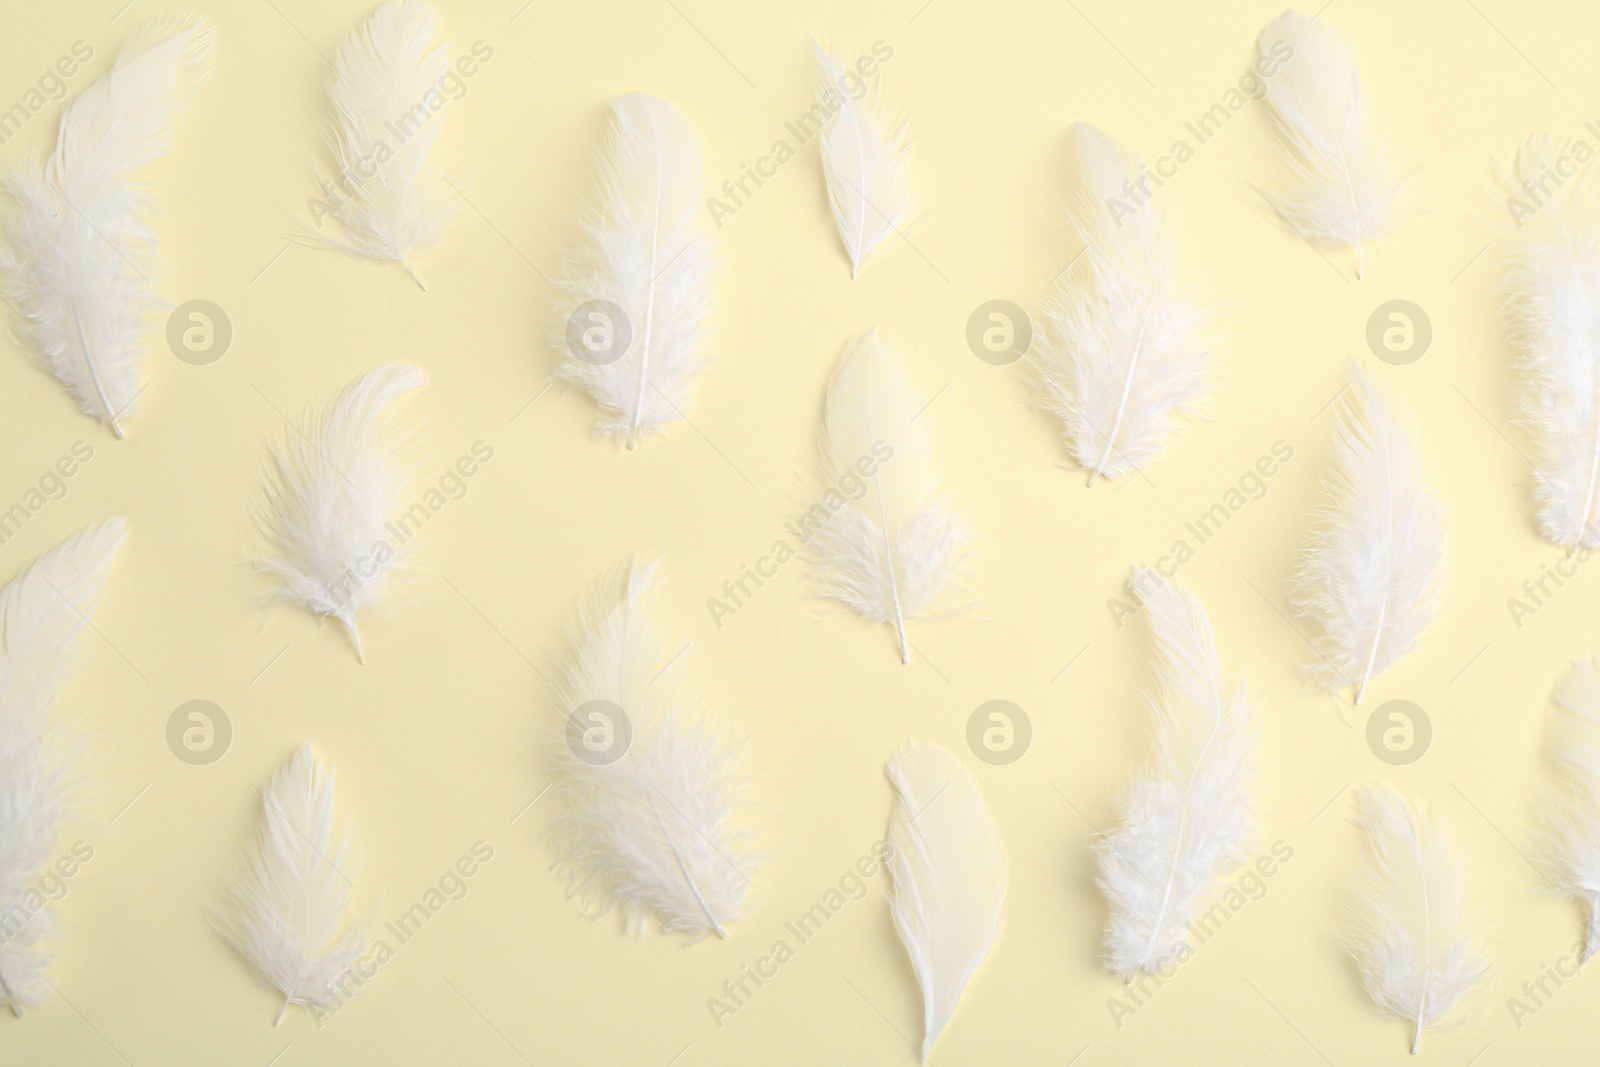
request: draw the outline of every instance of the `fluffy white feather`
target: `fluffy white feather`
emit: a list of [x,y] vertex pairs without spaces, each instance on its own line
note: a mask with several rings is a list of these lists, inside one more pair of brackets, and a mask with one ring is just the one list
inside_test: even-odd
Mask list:
[[[712,245],[701,220],[703,155],[700,142],[683,114],[668,101],[637,92],[614,99],[599,168],[596,201],[580,216],[581,237],[565,258],[557,303],[551,341],[563,355],[559,376],[585,389],[600,407],[595,433],[624,441],[631,450],[642,435],[661,433],[667,425],[685,418],[694,379],[703,370],[714,263]],[[575,351],[569,343],[569,322],[590,301],[607,301],[621,309],[624,321],[601,323],[619,347],[624,330],[628,341],[623,351]]]
[[821,443],[819,498],[799,521],[812,535],[804,548],[821,595],[837,601],[862,618],[895,626],[903,664],[910,661],[905,622],[960,612],[971,600],[959,583],[959,573],[970,542],[948,496],[941,494],[932,458],[931,418],[890,343],[873,329],[851,340],[829,387]]
[[631,931],[653,916],[664,931],[727,937],[726,926],[741,917],[754,873],[766,858],[754,842],[745,801],[747,778],[741,767],[742,741],[704,716],[699,691],[689,678],[687,649],[670,654],[653,621],[657,577],[653,565],[627,565],[595,586],[557,688],[556,709],[560,716],[553,742],[554,788],[562,803],[547,828],[557,856],[556,870],[569,880],[570,891],[593,915],[618,911]]
[[1131,209],[1124,206],[1126,183],[1142,181],[1143,165],[1137,156],[1090,124],[1076,123],[1070,136],[1080,179],[1070,217],[1085,251],[1064,272],[1044,307],[1050,331],[1036,366],[1045,408],[1061,420],[1066,442],[1075,460],[1089,472],[1090,487],[1099,476],[1116,477],[1152,463],[1174,432],[1180,411],[1198,411],[1211,384],[1212,356],[1201,334],[1204,316],[1192,297],[1173,281],[1168,261],[1170,242],[1153,202]]
[[1400,171],[1389,136],[1372,128],[1364,116],[1360,74],[1349,42],[1327,24],[1287,10],[1259,34],[1258,51],[1280,65],[1276,74],[1264,80],[1274,129],[1285,160],[1284,180],[1265,193],[1272,205],[1298,235],[1317,244],[1354,248],[1358,280],[1362,275],[1362,245],[1393,231],[1410,212],[1405,190],[1406,176]]
[[1532,190],[1543,188],[1547,193],[1504,239],[1506,274],[1503,286],[1507,314],[1523,380],[1517,413],[1535,441],[1539,456],[1535,494],[1540,532],[1549,540],[1571,548],[1600,546],[1600,330],[1600,183],[1585,169],[1552,191],[1548,177],[1567,148],[1543,136],[1531,139],[1517,157],[1513,175],[1503,177],[1509,195],[1526,204]]
[[132,175],[168,150],[174,125],[211,72],[215,30],[209,18],[171,13],[144,24],[124,44],[111,70],[92,84],[63,112],[55,150],[0,180],[0,190],[9,201],[0,256],[0,292],[11,306],[18,339],[42,366],[65,384],[80,410],[123,436],[121,424],[143,387],[142,356],[151,318],[161,302],[154,288],[161,266],[157,239],[148,222],[152,207],[146,187]]
[[1552,785],[1548,808],[1548,827],[1541,836],[1542,852],[1552,881],[1561,891],[1581,901],[1587,910],[1587,934],[1584,952],[1585,963],[1600,946],[1600,660],[1592,659],[1575,662],[1558,686],[1554,698],[1563,712],[1549,750],[1560,776]]
[[262,819],[255,837],[240,856],[230,883],[227,903],[217,915],[221,931],[248,963],[286,998],[273,1025],[281,1021],[291,1002],[303,1004],[318,1015],[335,1010],[353,989],[346,976],[367,947],[372,919],[355,908],[351,901],[356,869],[351,832],[335,827],[334,770],[315,758],[308,742],[274,775],[263,792]]
[[1220,878],[1247,856],[1252,834],[1255,735],[1252,707],[1243,685],[1235,687],[1223,678],[1208,617],[1198,600],[1175,582],[1166,582],[1146,567],[1134,572],[1154,644],[1155,687],[1149,698],[1154,717],[1152,759],[1119,803],[1119,825],[1095,844],[1100,866],[1099,881],[1111,914],[1104,939],[1106,969],[1126,979],[1167,965],[1188,943],[1190,924],[1213,894]]
[[448,44],[432,45],[438,19],[432,8],[418,0],[389,0],[347,36],[336,51],[329,91],[329,121],[326,135],[337,172],[319,179],[333,206],[334,231],[315,240],[373,260],[399,262],[425,290],[417,271],[417,256],[434,244],[456,210],[439,156],[439,141],[446,117],[435,104],[444,99],[440,81],[449,70]]
[[892,755],[885,769],[897,793],[886,838],[891,851],[886,862],[892,881],[891,914],[923,993],[925,1018],[921,1051],[924,1062],[952,1016],[969,981],[996,944],[1004,925],[1008,864],[998,827],[975,780],[963,765],[945,749],[930,743],[912,742]]
[[1296,574],[1294,601],[1300,611],[1315,618],[1321,627],[1310,672],[1329,689],[1355,684],[1354,703],[1359,704],[1369,681],[1415,647],[1433,614],[1444,561],[1444,525],[1441,505],[1425,481],[1417,450],[1381,393],[1359,366],[1351,365],[1350,380],[1338,401],[1331,467],[1324,484],[1329,500],[1320,510],[1318,526]]
[[907,133],[907,120],[890,106],[883,95],[881,74],[869,81],[862,78],[852,62],[842,63],[812,37],[816,63],[814,81],[817,104],[824,114],[820,146],[825,181],[836,225],[852,265],[852,279],[858,275],[863,263],[901,238],[912,225],[916,199],[910,178],[912,152]]
[[1422,1032],[1448,1025],[1471,1006],[1471,996],[1480,989],[1491,968],[1478,946],[1473,915],[1467,910],[1463,864],[1453,853],[1447,830],[1425,813],[1420,814],[1390,786],[1382,783],[1354,790],[1355,824],[1367,834],[1367,846],[1353,891],[1353,925],[1347,945],[1359,966],[1368,995],[1383,1012],[1413,1024],[1412,1054],[1417,1053]]
[[427,383],[426,373],[412,364],[392,363],[377,367],[347,384],[323,412],[307,412],[292,431],[272,446],[254,521],[267,546],[257,566],[273,580],[275,596],[339,620],[347,629],[363,662],[357,621],[379,606],[414,555],[416,528],[402,514],[413,502],[407,496],[417,480],[420,431],[418,416],[406,395]]
[[40,556],[0,591],[0,917],[0,996],[19,1017],[26,1005],[39,1003],[49,995],[50,985],[45,973],[52,959],[51,943],[59,934],[48,902],[41,902],[36,886],[55,860],[61,832],[72,816],[74,796],[81,778],[75,732],[51,716],[52,705],[77,672],[93,617],[102,597],[111,564],[128,531],[125,520],[113,518],[84,529]]

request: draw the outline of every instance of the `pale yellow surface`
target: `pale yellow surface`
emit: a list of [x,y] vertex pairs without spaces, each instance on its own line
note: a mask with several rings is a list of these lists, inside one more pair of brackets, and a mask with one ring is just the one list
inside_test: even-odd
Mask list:
[[[69,709],[93,723],[106,751],[85,864],[58,910],[69,934],[50,976],[61,996],[0,1027],[0,1061],[15,1065],[912,1064],[921,1000],[887,914],[882,873],[719,1029],[706,1005],[883,835],[891,797],[882,762],[908,736],[943,743],[971,765],[1002,827],[1013,864],[1008,927],[933,1053],[934,1064],[1362,1064],[1407,1062],[1408,1026],[1378,1015],[1339,944],[1342,890],[1357,849],[1345,785],[1379,777],[1436,806],[1469,859],[1499,978],[1481,1014],[1464,1029],[1423,1038],[1423,1064],[1586,1063],[1600,993],[1580,978],[1517,1026],[1505,1000],[1572,950],[1581,912],[1548,892],[1529,862],[1551,686],[1570,659],[1600,651],[1594,563],[1517,629],[1505,601],[1561,555],[1531,525],[1529,440],[1507,420],[1514,379],[1495,302],[1487,167],[1539,128],[1582,138],[1600,92],[1591,4],[1336,1],[1323,16],[1354,40],[1373,113],[1387,118],[1423,174],[1435,208],[1367,251],[1365,279],[1286,232],[1254,193],[1274,162],[1261,104],[1245,107],[1158,194],[1179,240],[1180,270],[1214,300],[1224,376],[1213,407],[1144,478],[1086,489],[1050,421],[1029,409],[1022,367],[986,366],[963,340],[971,309],[1000,296],[1035,311],[1050,279],[1077,250],[1064,215],[1067,125],[1088,119],[1154,159],[1242,75],[1277,1],[1225,3],[804,3],[636,0],[617,5],[505,0],[440,5],[457,51],[480,39],[495,51],[446,115],[471,205],[422,265],[426,294],[402,272],[285,244],[313,192],[325,59],[370,6],[363,0],[209,0],[219,26],[218,72],[156,172],[170,300],[212,299],[233,318],[234,350],[209,368],[181,364],[152,332],[142,410],[118,443],[6,340],[0,356],[0,505],[8,506],[79,439],[95,456],[0,554],[0,577],[91,520],[121,512],[133,525]],[[808,30],[862,49],[881,39],[895,51],[882,76],[911,117],[927,220],[853,282],[826,206],[814,142],[721,228],[715,372],[697,386],[689,424],[631,454],[591,437],[588,397],[547,385],[557,357],[545,340],[557,250],[589,185],[608,98],[639,88],[674,100],[705,140],[709,185],[756,161],[810,103]],[[549,870],[540,749],[570,608],[591,579],[632,552],[665,559],[665,600],[713,700],[747,731],[767,842],[777,850],[731,940],[693,945],[583,920]],[[1295,455],[1179,574],[1207,605],[1226,663],[1246,670],[1262,701],[1261,841],[1291,845],[1294,858],[1119,1029],[1108,1003],[1120,986],[1096,965],[1105,912],[1087,847],[1144,750],[1147,634],[1107,612],[1132,562],[1154,562],[1278,440]],[[896,340],[929,397],[939,458],[976,534],[983,603],[976,617],[912,627],[913,665],[900,665],[890,631],[820,614],[795,563],[718,630],[704,602],[780,536],[811,466],[826,375],[847,336],[874,323]],[[341,633],[297,609],[260,607],[246,506],[269,438],[297,411],[383,359],[420,362],[438,471],[482,439],[495,457],[427,527],[430,579],[389,619],[368,626],[364,668]],[[1362,708],[1306,691],[1286,593],[1329,444],[1328,404],[1352,355],[1411,403],[1451,522],[1449,582],[1423,647],[1375,681]],[[208,927],[206,911],[259,814],[259,787],[305,738],[338,767],[339,800],[361,834],[360,892],[397,915],[482,839],[494,859],[326,1026],[298,1007],[274,1030],[279,1001]],[[80,38],[95,50],[72,95],[107,68],[120,40],[166,2],[11,3],[0,39],[0,102],[8,106]],[[1433,750],[1408,768],[1381,764],[1363,739],[1366,712],[1395,697],[1416,701],[1433,718]],[[1429,354],[1408,368],[1378,364],[1364,344],[1368,314],[1395,296],[1424,306],[1436,329]],[[1006,768],[979,764],[964,744],[972,709],[998,697],[1024,706],[1036,729],[1031,751]],[[166,747],[168,715],[195,697],[224,707],[236,736],[220,763],[188,767]],[[52,102],[2,151],[9,162],[55,136]]]

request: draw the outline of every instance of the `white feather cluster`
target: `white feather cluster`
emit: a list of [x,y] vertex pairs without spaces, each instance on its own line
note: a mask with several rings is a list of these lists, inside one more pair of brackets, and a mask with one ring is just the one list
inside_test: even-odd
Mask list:
[[1592,659],[1575,662],[1556,689],[1555,699],[1563,712],[1549,749],[1560,775],[1552,784],[1548,804],[1548,827],[1541,836],[1542,852],[1553,884],[1586,906],[1587,933],[1583,958],[1585,962],[1600,948],[1600,660]]

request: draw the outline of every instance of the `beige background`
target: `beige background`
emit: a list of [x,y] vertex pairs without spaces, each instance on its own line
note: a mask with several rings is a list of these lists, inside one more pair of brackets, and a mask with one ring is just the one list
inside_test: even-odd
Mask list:
[[[921,1002],[884,906],[882,874],[719,1030],[705,1005],[883,834],[890,796],[882,761],[907,736],[946,744],[972,766],[1004,830],[1013,865],[1008,928],[933,1054],[934,1064],[1403,1063],[1409,1030],[1374,1011],[1339,945],[1341,885],[1356,852],[1345,785],[1378,776],[1435,805],[1459,839],[1491,929],[1500,982],[1475,1022],[1423,1041],[1422,1063],[1576,1063],[1592,1047],[1593,979],[1570,983],[1518,1028],[1505,999],[1570,951],[1582,922],[1527,863],[1551,685],[1570,658],[1598,651],[1595,563],[1517,629],[1505,601],[1560,554],[1532,530],[1527,438],[1507,422],[1513,380],[1496,307],[1488,167],[1538,128],[1580,137],[1600,98],[1595,9],[1575,2],[1337,0],[1323,16],[1354,40],[1372,104],[1422,169],[1435,208],[1368,252],[1365,279],[1282,230],[1253,191],[1274,160],[1259,104],[1244,108],[1158,194],[1178,237],[1181,270],[1214,300],[1224,376],[1213,407],[1143,479],[1086,490],[1049,421],[1029,409],[1022,367],[986,366],[963,340],[971,309],[1000,296],[1032,309],[1076,247],[1063,214],[1068,123],[1086,118],[1154,158],[1243,74],[1275,3],[776,3],[664,0],[601,4],[500,0],[440,5],[455,50],[482,39],[495,53],[445,115],[471,203],[423,267],[425,294],[404,273],[286,244],[312,187],[326,57],[369,7],[355,0],[209,0],[220,30],[218,72],[156,174],[172,302],[205,297],[226,309],[237,332],[232,352],[209,368],[182,364],[152,332],[144,406],[122,443],[74,411],[60,386],[4,342],[0,503],[8,506],[79,439],[95,457],[0,553],[2,576],[87,522],[118,511],[133,523],[71,711],[94,723],[108,756],[85,837],[95,849],[59,910],[70,934],[50,977],[63,995],[0,1029],[0,1057],[13,1064],[911,1064]],[[911,116],[927,220],[853,283],[826,207],[813,144],[721,228],[715,373],[699,384],[689,425],[631,454],[590,438],[591,402],[547,384],[557,357],[545,340],[557,246],[588,188],[607,99],[640,88],[678,103],[705,139],[709,185],[752,163],[809,103],[808,30],[864,49],[880,38],[895,50],[882,75]],[[665,598],[717,703],[747,729],[773,860],[730,941],[692,945],[583,920],[548,870],[538,751],[569,610],[591,578],[633,551],[665,558]],[[1114,1024],[1096,948],[1105,916],[1086,846],[1142,752],[1147,640],[1140,624],[1116,628],[1105,606],[1135,561],[1152,562],[1279,439],[1295,457],[1180,573],[1209,609],[1226,662],[1247,671],[1262,700],[1261,836],[1295,855],[1139,1012]],[[779,536],[810,466],[826,373],[846,337],[872,323],[896,339],[933,404],[937,450],[980,543],[982,616],[913,627],[914,664],[901,667],[889,631],[821,615],[796,564],[717,630],[703,602]],[[438,471],[481,438],[495,457],[427,528],[431,577],[392,619],[368,627],[363,668],[340,633],[298,610],[261,608],[245,504],[269,438],[291,413],[383,359],[422,363]],[[1449,584],[1423,647],[1375,682],[1360,712],[1302,687],[1306,644],[1287,615],[1287,582],[1328,449],[1328,404],[1352,355],[1410,401],[1452,523]],[[339,801],[360,826],[362,893],[406,909],[480,839],[495,856],[338,1017],[319,1030],[302,1009],[272,1028],[279,1002],[207,927],[205,912],[258,813],[257,787],[307,737],[339,767]],[[160,0],[11,4],[0,39],[0,104],[15,101],[78,39],[96,54],[69,87],[79,93]],[[1365,744],[1366,712],[1399,697],[1426,708],[1436,737],[1420,763],[1389,768]],[[1420,363],[1391,368],[1365,350],[1367,316],[1396,296],[1425,307],[1436,335]],[[965,750],[972,709],[999,697],[1026,708],[1036,737],[1020,763],[991,768]],[[226,708],[236,736],[220,763],[185,766],[164,741],[171,711],[197,697]],[[54,138],[54,101],[2,150],[10,162]]]

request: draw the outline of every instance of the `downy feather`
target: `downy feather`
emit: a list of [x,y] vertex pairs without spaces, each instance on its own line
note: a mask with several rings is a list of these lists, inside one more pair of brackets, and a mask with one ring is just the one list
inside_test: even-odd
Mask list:
[[629,930],[640,930],[652,916],[665,932],[687,931],[697,941],[713,933],[727,938],[727,925],[741,917],[754,873],[765,859],[749,826],[741,739],[706,718],[699,691],[689,676],[687,648],[671,654],[654,625],[657,576],[653,564],[629,565],[596,583],[556,689],[557,730],[552,740],[554,789],[562,802],[547,831],[556,852],[556,871],[568,880],[570,893],[593,915],[619,912]]
[[158,242],[148,220],[152,210],[147,187],[132,175],[168,150],[174,126],[212,70],[215,30],[209,18],[171,13],[149,21],[127,38],[111,70],[93,83],[63,112],[55,149],[0,180],[0,191],[9,201],[0,256],[0,292],[12,308],[15,334],[31,355],[66,386],[80,410],[123,436],[121,423],[144,388],[141,362],[151,320],[161,303],[155,288],[161,267]]
[[1009,865],[997,825],[973,776],[949,751],[930,743],[912,742],[892,755],[885,769],[897,793],[886,838],[890,851],[886,861],[892,881],[890,912],[924,996],[924,1027],[921,1054],[924,1061],[953,1015],[969,980],[996,944],[1004,925]]
[[1354,790],[1355,824],[1365,832],[1367,846],[1354,888],[1352,929],[1347,944],[1360,969],[1367,993],[1382,1012],[1413,1024],[1412,1053],[1417,1053],[1422,1032],[1448,1026],[1469,1008],[1473,994],[1479,991],[1491,969],[1477,942],[1473,915],[1467,911],[1464,866],[1454,854],[1445,827],[1417,811],[1390,786],[1381,783]]
[[1586,963],[1600,947],[1600,660],[1592,659],[1575,662],[1556,689],[1555,699],[1562,712],[1549,752],[1559,771],[1547,802],[1547,827],[1541,835],[1541,850],[1550,879],[1560,891],[1579,900],[1586,907],[1587,929],[1583,959]]
[[1324,482],[1329,501],[1319,509],[1317,529],[1295,575],[1294,605],[1321,625],[1309,671],[1329,690],[1348,683],[1356,686],[1354,703],[1359,705],[1369,681],[1415,647],[1434,610],[1444,562],[1444,525],[1441,505],[1425,481],[1416,447],[1373,382],[1359,366],[1352,364],[1349,381],[1338,401],[1331,466]]
[[817,103],[824,115],[819,148],[833,217],[852,265],[852,280],[867,260],[893,244],[912,226],[917,199],[909,178],[913,152],[907,134],[907,120],[888,103],[883,94],[881,73],[868,82],[861,77],[854,62],[842,63],[812,37],[815,59],[814,84]]
[[614,99],[600,160],[596,200],[579,216],[580,239],[565,256],[551,339],[562,355],[558,376],[587,390],[600,409],[594,432],[635,446],[641,436],[662,433],[667,425],[686,418],[693,380],[703,371],[715,267],[712,245],[701,220],[703,154],[699,140],[681,111],[663,99],[637,92]]
[[1319,245],[1354,248],[1358,280],[1362,277],[1363,245],[1394,230],[1411,212],[1406,190],[1407,176],[1400,171],[1389,135],[1372,128],[1364,117],[1360,75],[1350,43],[1327,24],[1287,10],[1259,34],[1258,49],[1263,61],[1277,64],[1278,72],[1263,79],[1273,127],[1286,167],[1282,180],[1263,194],[1298,236]]
[[270,458],[253,518],[267,548],[256,564],[272,580],[274,596],[341,621],[350,635],[360,660],[364,661],[357,623],[379,606],[415,555],[415,537],[395,535],[390,525],[411,502],[408,495],[418,480],[420,422],[408,395],[427,383],[425,371],[412,364],[388,363],[367,372],[345,386],[324,411],[305,413],[291,432],[270,446]]
[[1100,864],[1099,883],[1111,911],[1104,941],[1106,969],[1126,979],[1167,966],[1187,945],[1190,925],[1216,891],[1220,879],[1247,856],[1252,835],[1255,735],[1253,708],[1243,685],[1235,687],[1222,676],[1209,619],[1199,601],[1182,587],[1141,566],[1134,574],[1153,639],[1155,686],[1148,698],[1154,718],[1152,758],[1119,802],[1119,825],[1095,844]]
[[1088,471],[1090,487],[1099,476],[1118,477],[1154,462],[1176,429],[1179,412],[1198,412],[1211,385],[1212,355],[1201,335],[1204,316],[1191,296],[1174,283],[1169,266],[1170,240],[1153,202],[1130,210],[1123,205],[1124,188],[1143,179],[1143,164],[1137,156],[1093,126],[1077,122],[1071,136],[1080,179],[1070,217],[1084,250],[1062,275],[1044,307],[1051,335],[1036,366],[1045,408],[1061,420],[1066,443],[1075,460]]
[[47,998],[52,987],[46,975],[59,931],[49,902],[38,903],[37,885],[56,859],[61,833],[74,815],[74,802],[82,776],[76,730],[52,717],[52,707],[77,672],[113,559],[128,534],[125,520],[113,518],[84,529],[38,557],[0,592],[0,914],[6,917],[0,948],[0,995],[16,1015]]
[[356,873],[352,833],[335,827],[334,770],[316,759],[308,742],[274,775],[262,793],[262,819],[256,834],[237,861],[224,907],[216,914],[220,930],[244,959],[285,998],[273,1025],[281,1021],[291,1002],[303,1004],[318,1018],[337,1009],[351,993],[350,969],[366,951],[373,919],[351,905]]
[[[851,340],[829,387],[820,442],[821,460],[817,502],[807,513],[806,524],[814,530],[804,549],[821,596],[836,600],[862,618],[896,627],[902,663],[910,663],[906,622],[958,613],[970,605],[971,596],[958,582],[970,542],[948,496],[941,493],[932,457],[931,417],[890,343],[873,329]],[[850,489],[865,480],[865,493]]]

